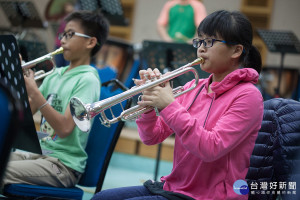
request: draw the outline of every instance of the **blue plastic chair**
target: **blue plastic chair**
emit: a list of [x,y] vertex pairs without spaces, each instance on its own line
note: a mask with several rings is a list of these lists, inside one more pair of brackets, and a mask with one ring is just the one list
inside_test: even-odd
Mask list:
[[0,113],[1,111],[0,120],[0,175],[0,184],[2,180],[2,177],[4,173],[11,149],[13,141],[17,133],[22,122],[23,112],[20,102],[15,97],[13,92],[9,90],[8,84],[4,84],[1,80],[0,83]]
[[[96,192],[101,190],[103,183],[110,159],[122,129],[124,125],[123,121],[113,124],[108,128],[102,125],[96,117],[92,126],[86,148],[86,151],[88,155],[87,165],[85,171],[80,180],[78,185],[85,187],[96,187]],[[80,187],[65,188],[61,188],[41,186],[22,184],[11,184],[4,187],[4,194],[10,197],[32,198],[59,199],[76,199],[81,200],[83,196],[83,191]],[[115,79],[102,84],[100,101],[113,95],[117,92],[119,93],[127,89],[122,83]],[[115,116],[122,112],[121,106],[112,108]],[[129,107],[131,103],[131,99],[121,103],[125,109]],[[111,84],[116,84],[121,90],[111,91]],[[106,113],[107,117],[110,118],[109,113]]]

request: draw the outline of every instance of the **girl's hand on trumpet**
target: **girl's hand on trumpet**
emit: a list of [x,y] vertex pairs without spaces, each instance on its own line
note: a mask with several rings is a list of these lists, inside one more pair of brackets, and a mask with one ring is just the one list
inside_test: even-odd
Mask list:
[[150,68],[146,69],[148,70],[140,70],[139,73],[140,79],[134,79],[134,83],[138,86],[145,84],[146,81],[151,80],[159,79],[161,75],[160,71],[156,68],[153,70]]
[[[175,100],[172,89],[169,82],[167,82],[162,86],[158,85],[144,91],[142,96],[141,97],[140,101],[136,102],[141,106],[149,106],[156,107],[159,111],[165,108],[166,107]],[[161,74],[158,69],[151,70],[150,68],[146,70],[142,70],[139,72],[141,79],[142,80],[139,80],[135,79],[134,81],[136,85],[141,85],[145,83],[149,78],[146,77],[156,78],[160,78]]]

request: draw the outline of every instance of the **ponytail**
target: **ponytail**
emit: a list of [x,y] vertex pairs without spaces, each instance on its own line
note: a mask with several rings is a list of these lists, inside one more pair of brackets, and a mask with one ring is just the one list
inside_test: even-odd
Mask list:
[[260,74],[262,66],[262,62],[261,55],[257,48],[254,46],[252,44],[247,54],[245,55],[243,65],[244,68],[251,68],[255,69],[258,73],[259,74]]

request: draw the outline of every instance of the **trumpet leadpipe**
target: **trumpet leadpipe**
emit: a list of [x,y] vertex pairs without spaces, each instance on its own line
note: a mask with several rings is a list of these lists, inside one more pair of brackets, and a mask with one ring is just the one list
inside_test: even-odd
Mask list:
[[54,71],[55,67],[55,65],[53,61],[53,57],[56,55],[63,53],[63,49],[61,46],[60,48],[52,52],[40,57],[26,63],[22,64],[22,68],[24,72],[25,71],[29,69],[34,68],[37,64],[42,63],[48,61],[50,61],[52,65],[52,70],[49,71],[45,73],[45,72],[42,71],[44,70],[38,71],[38,69],[36,73],[39,74],[35,76],[35,80],[38,80],[48,75]]
[[60,48],[52,52],[40,57],[33,60],[25,63],[25,64],[22,65],[22,69],[29,69],[31,68],[38,63],[42,62],[46,60],[52,59],[54,55],[57,55],[63,53],[63,49],[61,46]]

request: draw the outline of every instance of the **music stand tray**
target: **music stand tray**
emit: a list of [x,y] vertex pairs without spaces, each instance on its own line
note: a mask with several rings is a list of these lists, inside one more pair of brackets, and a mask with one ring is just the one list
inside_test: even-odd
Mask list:
[[296,54],[300,54],[300,43],[298,39],[294,33],[290,31],[281,31],[267,30],[259,29],[261,30],[257,30],[258,35],[260,36],[266,45],[269,51],[272,52],[276,53],[277,52],[281,54],[281,61],[278,76],[278,85],[276,89],[275,90],[275,97],[279,97],[280,96],[279,89],[280,91],[281,76],[283,68],[284,57],[286,53]]

